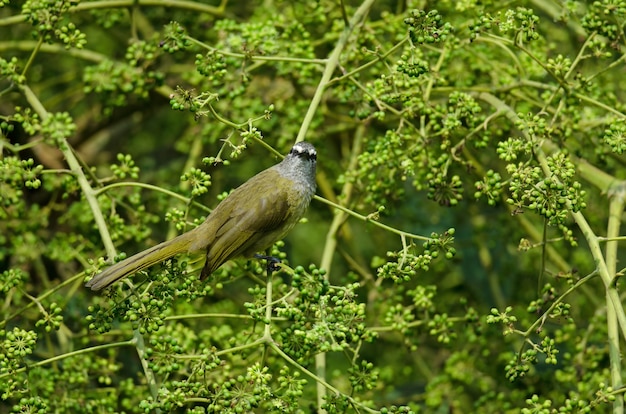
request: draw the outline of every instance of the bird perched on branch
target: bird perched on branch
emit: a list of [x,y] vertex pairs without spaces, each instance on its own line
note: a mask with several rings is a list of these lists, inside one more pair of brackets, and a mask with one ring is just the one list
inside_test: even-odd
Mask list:
[[89,280],[86,285],[93,290],[100,290],[129,275],[147,268],[181,253],[206,251],[206,261],[201,273],[201,279],[205,278],[227,261],[237,257],[252,257],[258,252],[263,251],[285,236],[303,216],[314,194],[316,187],[315,178],[317,153],[313,145],[307,142],[300,142],[295,144],[287,156],[279,163],[257,174],[235,190],[218,205],[201,225],[172,239],[145,250],[109,267]]

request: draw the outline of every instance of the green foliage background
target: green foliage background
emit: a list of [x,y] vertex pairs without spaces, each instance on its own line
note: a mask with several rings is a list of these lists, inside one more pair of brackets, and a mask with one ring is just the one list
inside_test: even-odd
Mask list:
[[[622,348],[626,338],[626,322],[620,278],[624,261],[620,223],[624,217],[626,124],[624,60],[626,1],[329,1],[35,0],[0,2],[0,412],[202,412],[563,413],[624,411]],[[243,259],[227,263],[206,282],[196,280],[203,258],[181,256],[95,295],[82,284],[106,265],[105,259],[135,253],[198,224],[228,191],[271,164],[302,138],[318,147],[318,193],[303,223],[269,253],[283,259],[283,270],[267,279],[263,263]]]

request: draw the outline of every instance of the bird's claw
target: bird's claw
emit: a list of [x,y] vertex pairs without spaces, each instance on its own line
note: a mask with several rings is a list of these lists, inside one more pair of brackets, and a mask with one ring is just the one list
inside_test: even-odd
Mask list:
[[281,263],[281,259],[271,256],[263,255],[259,254],[255,254],[254,258],[266,260],[267,264],[266,269],[269,275],[274,272],[280,270],[280,266],[277,264]]

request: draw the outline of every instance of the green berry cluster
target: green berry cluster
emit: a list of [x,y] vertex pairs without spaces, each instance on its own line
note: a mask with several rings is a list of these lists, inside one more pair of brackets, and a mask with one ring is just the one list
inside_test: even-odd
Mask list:
[[[219,101],[219,94],[212,92],[203,92],[198,95],[194,89],[187,89],[177,86],[175,92],[170,95],[170,105],[174,110],[181,111],[189,111],[194,114],[195,120],[199,120],[203,117],[211,115],[217,116],[220,121],[227,123],[229,127],[237,129],[244,136],[248,134],[260,137],[261,133],[256,128],[252,126],[253,122],[261,118],[265,118],[265,115],[254,120],[249,120],[246,124],[238,125],[232,123],[218,116],[215,110],[214,105]],[[226,145],[234,146],[229,140]],[[248,125],[248,130],[244,129]]]
[[488,204],[493,206],[501,199],[503,190],[504,188],[501,175],[497,172],[490,169],[485,174],[481,181],[475,182],[476,191],[474,195],[476,199],[480,199],[482,197],[486,197]]
[[[41,207],[37,204],[29,205],[26,200],[26,196],[30,191],[40,187],[41,183],[38,178],[43,170],[43,166],[35,166],[32,159],[22,160],[15,156],[6,156],[0,159],[0,227],[0,242],[4,248],[0,248],[0,260],[7,260],[15,255],[22,258],[16,264],[28,261],[24,256],[31,258],[40,251],[35,246],[33,238],[38,229],[45,228],[48,221],[48,215],[42,214]],[[22,270],[13,270],[8,273],[3,273],[3,288],[12,291],[12,287],[20,286],[25,275]]]
[[207,398],[209,402],[207,407],[209,412],[242,413],[255,411],[258,408],[266,405],[271,406],[273,399],[271,384],[272,375],[268,372],[268,368],[260,365],[258,362],[248,367],[245,374],[219,381],[211,384]]
[[[179,383],[173,381],[169,389],[164,387],[159,389],[156,400],[150,397],[140,402],[139,407],[147,414],[153,412],[159,412],[163,410],[167,412],[172,412],[185,406],[186,399],[192,397],[194,394],[188,388],[193,389],[193,384],[185,383]],[[173,387],[174,383],[176,383],[177,387]],[[206,411],[199,411],[203,413]]]
[[421,97],[423,93],[416,79],[397,72],[394,77],[383,76],[375,81],[376,95],[387,104],[396,106],[400,103],[408,115],[423,116],[427,123],[427,127],[418,129],[408,121],[405,127],[386,131],[384,136],[377,136],[368,140],[366,148],[359,156],[359,167],[340,178],[356,182],[363,188],[365,203],[376,205],[387,205],[396,200],[404,198],[405,186],[398,186],[396,182],[410,180],[417,190],[427,189],[429,198],[444,206],[456,206],[463,198],[465,186],[460,174],[472,168],[472,164],[464,158],[464,148],[471,142],[477,148],[485,147],[489,141],[490,133],[481,134],[477,133],[485,117],[481,114],[482,108],[472,95],[456,91],[449,94],[447,104],[425,106]]
[[552,406],[552,401],[549,399],[540,399],[538,395],[534,394],[524,402],[529,406],[526,408],[522,408],[521,413],[524,414],[550,414],[554,412]]
[[[249,64],[249,59],[255,56],[265,56],[284,55],[298,59],[284,62],[277,60],[275,66],[278,73],[292,78],[296,83],[311,84],[311,76],[315,71],[316,66],[304,60],[315,58],[314,45],[310,33],[302,23],[294,19],[287,19],[282,15],[276,15],[267,20],[247,23],[237,22],[227,19],[219,20],[216,24],[216,29],[222,35],[216,45],[218,50],[233,54],[222,61],[234,69],[244,67]],[[245,70],[242,74],[244,80],[248,80],[248,76]],[[207,73],[213,74],[215,72],[210,69]]]
[[[599,388],[595,393],[595,398],[590,401],[573,396],[565,400],[563,406],[558,408],[561,412],[587,414],[597,412],[603,408],[600,408],[608,403],[612,403],[616,398],[614,387],[607,386],[604,382],[599,383]],[[533,402],[538,401],[538,397],[534,394],[530,401]],[[525,401],[530,404],[529,400]]]
[[[140,187],[129,185],[124,187],[118,192],[115,193],[113,199],[110,194],[103,193],[99,195],[98,200],[103,207],[103,211],[108,213],[106,218],[108,223],[111,239],[119,241],[125,240],[144,241],[151,235],[152,231],[151,225],[160,221],[160,215],[154,214],[149,210],[145,200],[142,196]],[[73,203],[67,213],[68,216],[78,215],[80,223],[84,223],[86,227],[93,224],[88,213],[90,208],[87,203]],[[125,212],[118,208],[118,205],[124,207]],[[106,179],[108,180],[115,179],[115,177]],[[75,188],[70,187],[71,191]]]
[[[512,355],[505,367],[505,375],[511,381],[517,380],[529,374],[532,368],[541,362],[547,364],[556,365],[558,362],[557,356],[560,352],[558,344],[564,342],[563,334],[558,332],[556,338],[551,338],[538,329],[537,332],[541,337],[541,341],[537,342],[529,338],[525,338],[525,345],[530,344],[530,349],[520,350],[518,354]],[[516,330],[514,326],[519,320],[511,314],[512,308],[508,306],[504,312],[500,312],[496,309],[492,309],[490,314],[486,319],[487,324],[501,324],[505,326],[504,335],[516,334],[526,336],[523,332]],[[533,313],[542,312],[541,308],[549,302],[553,300],[554,290],[548,283],[543,290],[544,294],[542,298],[530,304],[528,310]],[[564,357],[568,360],[571,356],[567,353]],[[540,355],[543,356],[540,362]],[[552,312],[551,316],[556,315]]]
[[74,48],[81,49],[87,44],[86,35],[76,28],[75,24],[70,22],[66,25],[61,27],[55,31],[56,36],[64,43],[66,49]]
[[16,84],[21,84],[25,82],[26,78],[22,73],[20,69],[19,61],[17,57],[11,57],[9,61],[1,57],[0,58],[0,77],[8,79]]
[[326,396],[324,404],[320,407],[330,414],[338,414],[347,412],[352,405],[347,395],[336,393],[331,394]]
[[486,319],[486,323],[491,324],[500,324],[504,326],[503,333],[504,335],[508,335],[514,332],[515,328],[514,325],[517,321],[517,317],[511,314],[513,310],[512,306],[507,306],[503,312],[500,312],[497,308],[492,308],[490,313]]
[[248,288],[248,293],[253,297],[253,301],[244,302],[244,306],[251,317],[256,321],[258,321],[264,324],[269,325],[271,322],[266,316],[264,305],[265,304],[266,288],[258,285]]
[[390,279],[397,283],[407,282],[413,279],[417,274],[418,270],[427,271],[431,262],[435,258],[428,252],[417,255],[411,251],[415,249],[415,245],[410,245],[408,249],[395,252],[391,251],[387,252],[388,261],[377,269],[378,276],[386,279]]
[[162,375],[170,374],[179,370],[181,366],[177,357],[183,354],[184,348],[179,344],[179,340],[177,338],[170,335],[159,335],[151,339],[149,345],[146,349],[145,357],[148,361],[151,369],[157,374]]
[[550,313],[550,317],[559,320],[564,320],[573,321],[571,314],[572,305],[568,303],[559,302]]
[[417,285],[415,288],[407,291],[407,296],[411,298],[412,304],[416,312],[429,313],[434,312],[435,308],[435,303],[434,299],[437,293],[437,287],[434,285]]
[[518,208],[526,208],[537,212],[548,220],[549,224],[558,226],[563,224],[570,210],[576,212],[586,207],[585,197],[586,193],[579,182],[574,180],[575,168],[567,155],[560,151],[547,157],[547,163],[550,168],[551,176],[546,177],[540,167],[521,163],[508,165],[507,169],[511,178],[509,188],[511,195],[507,202]]
[[350,385],[351,385],[354,392],[358,393],[364,390],[371,390],[376,386],[379,376],[378,370],[374,368],[374,364],[363,359],[360,364],[356,364],[348,369]]
[[507,379],[512,382],[524,377],[530,373],[532,367],[536,365],[538,361],[538,349],[528,349],[521,353],[521,355],[516,354],[511,357],[505,367],[505,375]]
[[499,26],[500,31],[505,32],[513,32],[517,41],[524,42],[536,40],[540,39],[540,34],[536,31],[539,24],[539,17],[535,14],[533,10],[522,7],[518,7],[515,9],[509,9],[500,17]]
[[[187,110],[191,111],[193,113],[198,112],[199,106],[196,102],[197,97],[194,91],[185,89],[177,85],[176,91],[170,95],[170,105],[172,109],[180,111]],[[214,101],[218,99],[218,95],[206,95],[202,101],[208,103],[212,100]]]
[[350,349],[362,341],[372,341],[372,333],[367,331],[363,320],[365,316],[365,305],[357,301],[356,289],[360,286],[356,284],[345,286],[331,286],[324,276],[324,272],[312,266],[307,271],[299,265],[294,271],[291,284],[294,296],[290,302],[280,301],[274,309],[278,316],[287,318],[289,322],[278,334],[277,341],[281,343],[281,347],[295,359],[303,364],[309,362],[314,355],[320,352],[339,351]]
[[389,260],[376,270],[380,278],[390,279],[397,283],[409,282],[417,275],[418,271],[428,271],[431,262],[443,254],[446,259],[451,260],[455,255],[457,250],[453,247],[455,230],[454,227],[441,234],[435,232],[431,233],[431,238],[422,244],[423,251],[419,254],[416,254],[417,245],[411,244],[405,249],[398,251],[390,251],[386,253]]
[[[484,120],[478,115],[484,110],[472,95],[463,92],[455,91],[449,94],[447,105],[443,114],[442,124],[432,126],[435,128],[440,127],[443,135],[447,138],[460,129],[468,128],[471,129],[480,124]],[[448,144],[445,140],[443,144]],[[448,148],[443,146],[442,149]]]
[[38,189],[41,185],[40,175],[44,168],[42,165],[36,165],[32,158],[22,160],[14,156],[8,156],[0,159],[0,188],[3,188],[2,195],[0,195],[0,200],[5,203],[15,204],[19,202],[19,199],[22,195],[21,188],[34,189]]
[[527,9],[519,6],[515,15],[516,23],[517,23],[518,39],[525,41],[537,40],[540,36],[537,32],[537,27],[539,22],[539,18],[532,9]]
[[517,118],[515,122],[515,126],[521,131],[527,133],[533,143],[541,137],[544,137],[548,135],[548,129],[546,120],[544,115],[538,114],[531,112],[525,113],[519,113]]
[[147,69],[156,63],[156,60],[159,55],[159,50],[155,41],[138,40],[134,39],[128,47],[125,54],[125,58],[129,65],[133,67],[138,67]]
[[127,21],[128,15],[128,11],[122,8],[96,8],[91,10],[90,11],[90,15],[94,18],[94,22],[99,26],[107,30],[109,30],[115,27],[119,28],[124,25]]
[[134,96],[144,100],[148,98],[149,92],[163,83],[164,77],[163,72],[150,69],[157,55],[152,44],[147,42],[132,42],[125,52],[126,62],[117,62],[109,59],[103,60],[96,65],[87,67],[83,72],[84,92],[101,94],[106,103],[106,113],[110,113],[112,108],[127,105],[130,97]]
[[22,12],[26,17],[26,19],[36,28],[32,36],[36,38],[42,37],[47,43],[53,43],[55,38],[60,39],[67,49],[72,48],[82,49],[87,42],[85,34],[78,29],[74,23],[68,21],[69,12],[72,7],[78,4],[78,0],[27,0],[22,7]]
[[50,412],[50,408],[44,399],[38,396],[34,396],[32,397],[24,397],[20,399],[18,404],[15,404],[12,408],[12,413],[22,413],[45,414]]
[[41,120],[38,114],[34,112],[31,108],[23,108],[19,106],[16,106],[14,115],[12,116],[12,120],[20,124],[26,133],[30,135],[34,135],[41,131]]
[[556,289],[552,285],[548,283],[542,289],[542,293],[541,297],[530,302],[527,311],[530,313],[540,314],[544,312],[547,308],[554,300],[556,296]]
[[508,162],[514,161],[518,159],[521,154],[529,154],[532,150],[532,143],[518,138],[509,137],[506,140],[498,142],[496,152],[498,154],[499,158]]
[[383,318],[385,325],[391,327],[395,331],[399,332],[404,335],[410,335],[411,324],[415,319],[415,315],[412,308],[399,303],[387,308]]
[[459,201],[463,199],[464,186],[459,175],[446,176],[439,174],[429,174],[427,177],[429,178],[428,183],[428,198],[435,201],[443,206],[456,206]]
[[[316,57],[315,50],[315,39],[301,22],[296,20],[292,21],[281,21],[276,23],[279,31],[278,39],[280,43],[280,54],[285,54],[302,59],[313,59]],[[294,79],[297,84],[302,85],[309,85],[314,84],[313,80],[317,71],[318,66],[301,61],[295,62],[278,62],[277,67],[278,73]]]
[[165,217],[165,221],[168,222],[173,223],[178,231],[183,231],[187,228],[186,215],[185,211],[178,208],[173,208],[166,212]]
[[490,32],[496,24],[500,21],[489,14],[481,14],[477,19],[473,21],[469,24],[468,28],[470,32],[470,40],[473,41],[482,34]]
[[138,330],[142,334],[150,333],[158,331],[164,323],[165,314],[169,304],[165,299],[159,298],[152,296],[144,295],[138,300],[130,300],[130,305],[124,312],[123,319],[130,322],[133,328]]
[[397,71],[401,73],[405,74],[410,77],[418,77],[429,72],[430,70],[429,63],[412,55],[407,55],[403,54],[397,62]]
[[544,354],[546,364],[556,365],[558,361],[557,358],[559,351],[556,346],[555,340],[546,336],[542,340],[539,346],[540,351]]
[[308,381],[302,378],[299,371],[292,371],[289,367],[285,365],[280,370],[277,378],[278,388],[276,391],[276,395],[278,399],[276,406],[277,408],[285,410],[284,413],[289,408],[297,407],[299,399],[304,395],[304,388]]
[[613,56],[614,52],[610,50],[610,46],[607,41],[603,38],[596,37],[588,42],[588,49],[591,50],[592,57],[599,59],[608,59]]
[[184,182],[189,182],[191,189],[191,197],[197,197],[208,192],[208,187],[211,186],[211,178],[209,174],[197,168],[193,167],[191,169],[183,174],[180,179]]
[[367,150],[361,153],[358,158],[358,169],[348,172],[344,179],[354,182],[361,182],[365,194],[364,202],[376,206],[386,204],[390,201],[402,198],[404,194],[404,189],[397,185],[397,181],[405,181],[414,174],[415,162],[418,158],[419,148],[413,150],[410,144],[409,136],[389,129],[384,135],[375,140],[369,142]]
[[[24,271],[20,269],[15,268],[11,268],[0,273],[0,292],[6,294],[14,288],[18,287],[22,287],[24,283],[28,278],[28,274]],[[0,253],[0,259],[3,259],[3,257]]]
[[240,23],[233,20],[225,19],[216,22],[216,30],[224,34],[224,38],[220,45],[220,49],[225,50],[229,52],[242,53],[250,55],[275,55],[280,48],[279,35],[277,28],[272,24],[267,24],[267,22],[258,22]]
[[180,23],[173,21],[164,27],[162,37],[162,39],[159,44],[160,46],[165,52],[172,53],[190,48],[191,43],[186,34],[185,30]]
[[52,145],[57,147],[61,147],[65,145],[65,140],[69,137],[73,135],[76,130],[76,125],[68,112],[60,112],[49,114],[41,123],[41,131],[47,141]]
[[595,32],[607,38],[612,42],[623,41],[624,39],[623,27],[626,20],[626,2],[619,0],[597,0],[590,3],[586,13],[583,17],[581,23],[583,27],[590,33]]
[[43,314],[41,319],[38,320],[35,325],[37,327],[44,327],[45,332],[50,332],[53,330],[58,331],[60,328],[64,318],[62,314],[63,308],[57,303],[54,302],[50,304],[49,310],[41,309]]
[[204,54],[196,54],[195,61],[196,70],[202,75],[203,75],[210,86],[217,87],[223,84],[223,80],[229,71],[224,56],[215,50],[211,50]]
[[437,43],[445,41],[453,30],[452,24],[443,21],[443,16],[436,10],[427,11],[419,9],[414,9],[409,12],[409,16],[404,21],[408,28],[410,38],[414,44]]
[[610,147],[613,152],[617,154],[621,154],[626,151],[626,121],[622,118],[617,118],[610,122],[609,123],[609,127],[605,129],[604,134],[602,138],[604,142]]
[[529,374],[531,368],[539,363],[539,355],[543,355],[543,361],[545,364],[556,365],[558,361],[557,358],[559,351],[556,346],[556,341],[552,338],[545,336],[540,343],[532,343],[532,348],[524,351],[510,359],[505,368],[507,377],[510,381],[514,381]]
[[25,365],[28,357],[33,354],[38,338],[37,333],[33,331],[29,331],[16,327],[11,330],[0,330],[0,338],[3,338],[0,344],[0,374],[4,374],[8,372],[12,372],[16,370],[21,366]]
[[230,156],[233,158],[237,158],[247,146],[247,142],[252,141],[259,140],[259,141],[263,140],[262,130],[257,129],[259,128],[250,125],[248,129],[240,132],[240,136],[242,139],[241,144],[234,146],[231,152]]
[[[114,320],[114,315],[109,311],[99,304],[89,305],[88,309],[89,315],[85,316],[85,321],[89,330],[97,332],[102,334],[107,332],[111,330]],[[109,306],[115,306],[115,301],[109,301]]]
[[[448,97],[447,105],[438,105],[429,113],[431,134],[437,141],[428,143],[427,152],[428,156],[424,161],[429,167],[423,171],[422,180],[414,180],[414,186],[421,190],[425,183],[428,190],[428,197],[444,206],[456,206],[462,200],[465,189],[460,173],[472,168],[471,163],[463,158],[463,148],[471,142],[478,148],[485,146],[488,139],[488,134],[477,140],[478,134],[473,133],[483,121],[484,116],[480,115],[482,108],[474,98],[468,94],[459,92],[452,92]],[[459,174],[453,173],[458,168]]]
[[[217,290],[221,290],[223,286],[219,281],[213,284],[205,283],[201,283],[198,279],[197,273],[187,270],[189,264],[186,260],[179,263],[175,261],[171,261],[169,262],[171,269],[168,273],[172,275],[176,275],[172,288],[174,289],[172,295],[183,300],[191,301],[215,295]],[[166,277],[162,279],[163,283],[169,283],[170,278]],[[175,263],[179,267],[174,267]]]
[[555,58],[549,58],[545,66],[559,79],[563,80],[570,70],[572,65],[572,60],[560,54]]
[[429,320],[427,324],[429,334],[435,337],[439,343],[445,344],[449,344],[451,340],[458,338],[454,327],[454,321],[445,313],[433,315],[432,319]]
[[130,154],[126,154],[118,153],[116,157],[119,164],[111,164],[111,170],[115,176],[120,179],[132,178],[133,179],[138,179],[139,175],[139,167],[135,163]]
[[423,244],[424,253],[428,254],[435,258],[439,257],[439,254],[443,254],[446,259],[451,260],[456,254],[456,250],[453,245],[454,243],[454,236],[456,232],[455,228],[451,228],[441,234],[434,232],[430,234],[430,239]]

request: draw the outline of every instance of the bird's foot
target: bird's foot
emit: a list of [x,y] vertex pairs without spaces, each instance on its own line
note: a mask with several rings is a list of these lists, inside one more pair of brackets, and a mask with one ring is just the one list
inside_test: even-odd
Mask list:
[[259,254],[255,254],[254,257],[258,259],[266,260],[267,262],[267,270],[268,276],[272,274],[274,272],[280,270],[280,266],[277,265],[282,262],[281,261],[281,260],[275,257]]

